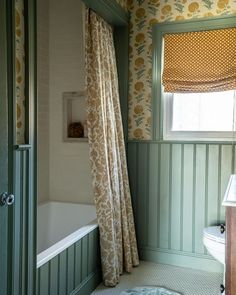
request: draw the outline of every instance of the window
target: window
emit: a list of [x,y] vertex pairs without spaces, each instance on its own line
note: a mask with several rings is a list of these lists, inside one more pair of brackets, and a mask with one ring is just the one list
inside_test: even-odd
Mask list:
[[234,91],[226,91],[222,92],[202,93],[173,93],[175,94],[168,93],[164,94],[164,122],[163,135],[164,139],[199,139],[213,139],[217,140],[221,139],[223,140],[232,139],[232,134],[234,118],[234,99],[236,92]]
[[235,41],[236,35],[235,17],[226,17],[222,19],[204,19],[185,22],[165,23],[154,25],[153,30],[153,68],[152,77],[153,85],[152,89],[153,97],[153,139],[160,140],[213,141],[231,141],[235,135],[236,103]]

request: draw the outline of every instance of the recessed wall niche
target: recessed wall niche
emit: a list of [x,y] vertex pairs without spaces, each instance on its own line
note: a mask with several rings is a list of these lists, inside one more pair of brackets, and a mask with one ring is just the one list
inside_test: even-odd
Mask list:
[[84,142],[88,141],[87,133],[86,112],[86,96],[85,92],[63,92],[63,114],[64,112],[63,119],[63,140],[66,142]]

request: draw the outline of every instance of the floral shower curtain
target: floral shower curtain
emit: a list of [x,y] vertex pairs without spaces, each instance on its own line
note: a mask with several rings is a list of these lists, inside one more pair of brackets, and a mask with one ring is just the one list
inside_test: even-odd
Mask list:
[[95,203],[100,233],[101,256],[103,276],[104,282],[106,286],[115,286],[119,281],[119,277],[123,270],[131,272],[133,266],[137,266],[139,262],[130,193],[127,170],[125,148],[124,144],[121,114],[119,102],[118,81],[112,27],[92,11],[87,8],[86,15],[86,56],[87,112],[88,133],[92,171],[93,184],[95,196]]

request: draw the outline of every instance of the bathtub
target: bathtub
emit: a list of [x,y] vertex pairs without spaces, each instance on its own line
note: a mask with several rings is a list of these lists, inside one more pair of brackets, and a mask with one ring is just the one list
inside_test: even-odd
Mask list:
[[73,295],[78,294],[89,295],[101,281],[100,260],[98,224],[97,226],[95,207],[91,205],[84,205],[72,203],[54,202],[48,202],[38,206],[37,254],[37,295],[65,295],[69,294]]

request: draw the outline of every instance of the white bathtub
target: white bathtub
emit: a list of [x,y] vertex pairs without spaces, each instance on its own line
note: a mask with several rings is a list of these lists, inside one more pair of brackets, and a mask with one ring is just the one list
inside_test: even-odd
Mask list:
[[95,207],[91,205],[83,205],[74,203],[52,202],[48,202],[38,206],[38,219],[37,242],[37,269],[43,265],[86,235],[97,227]]

